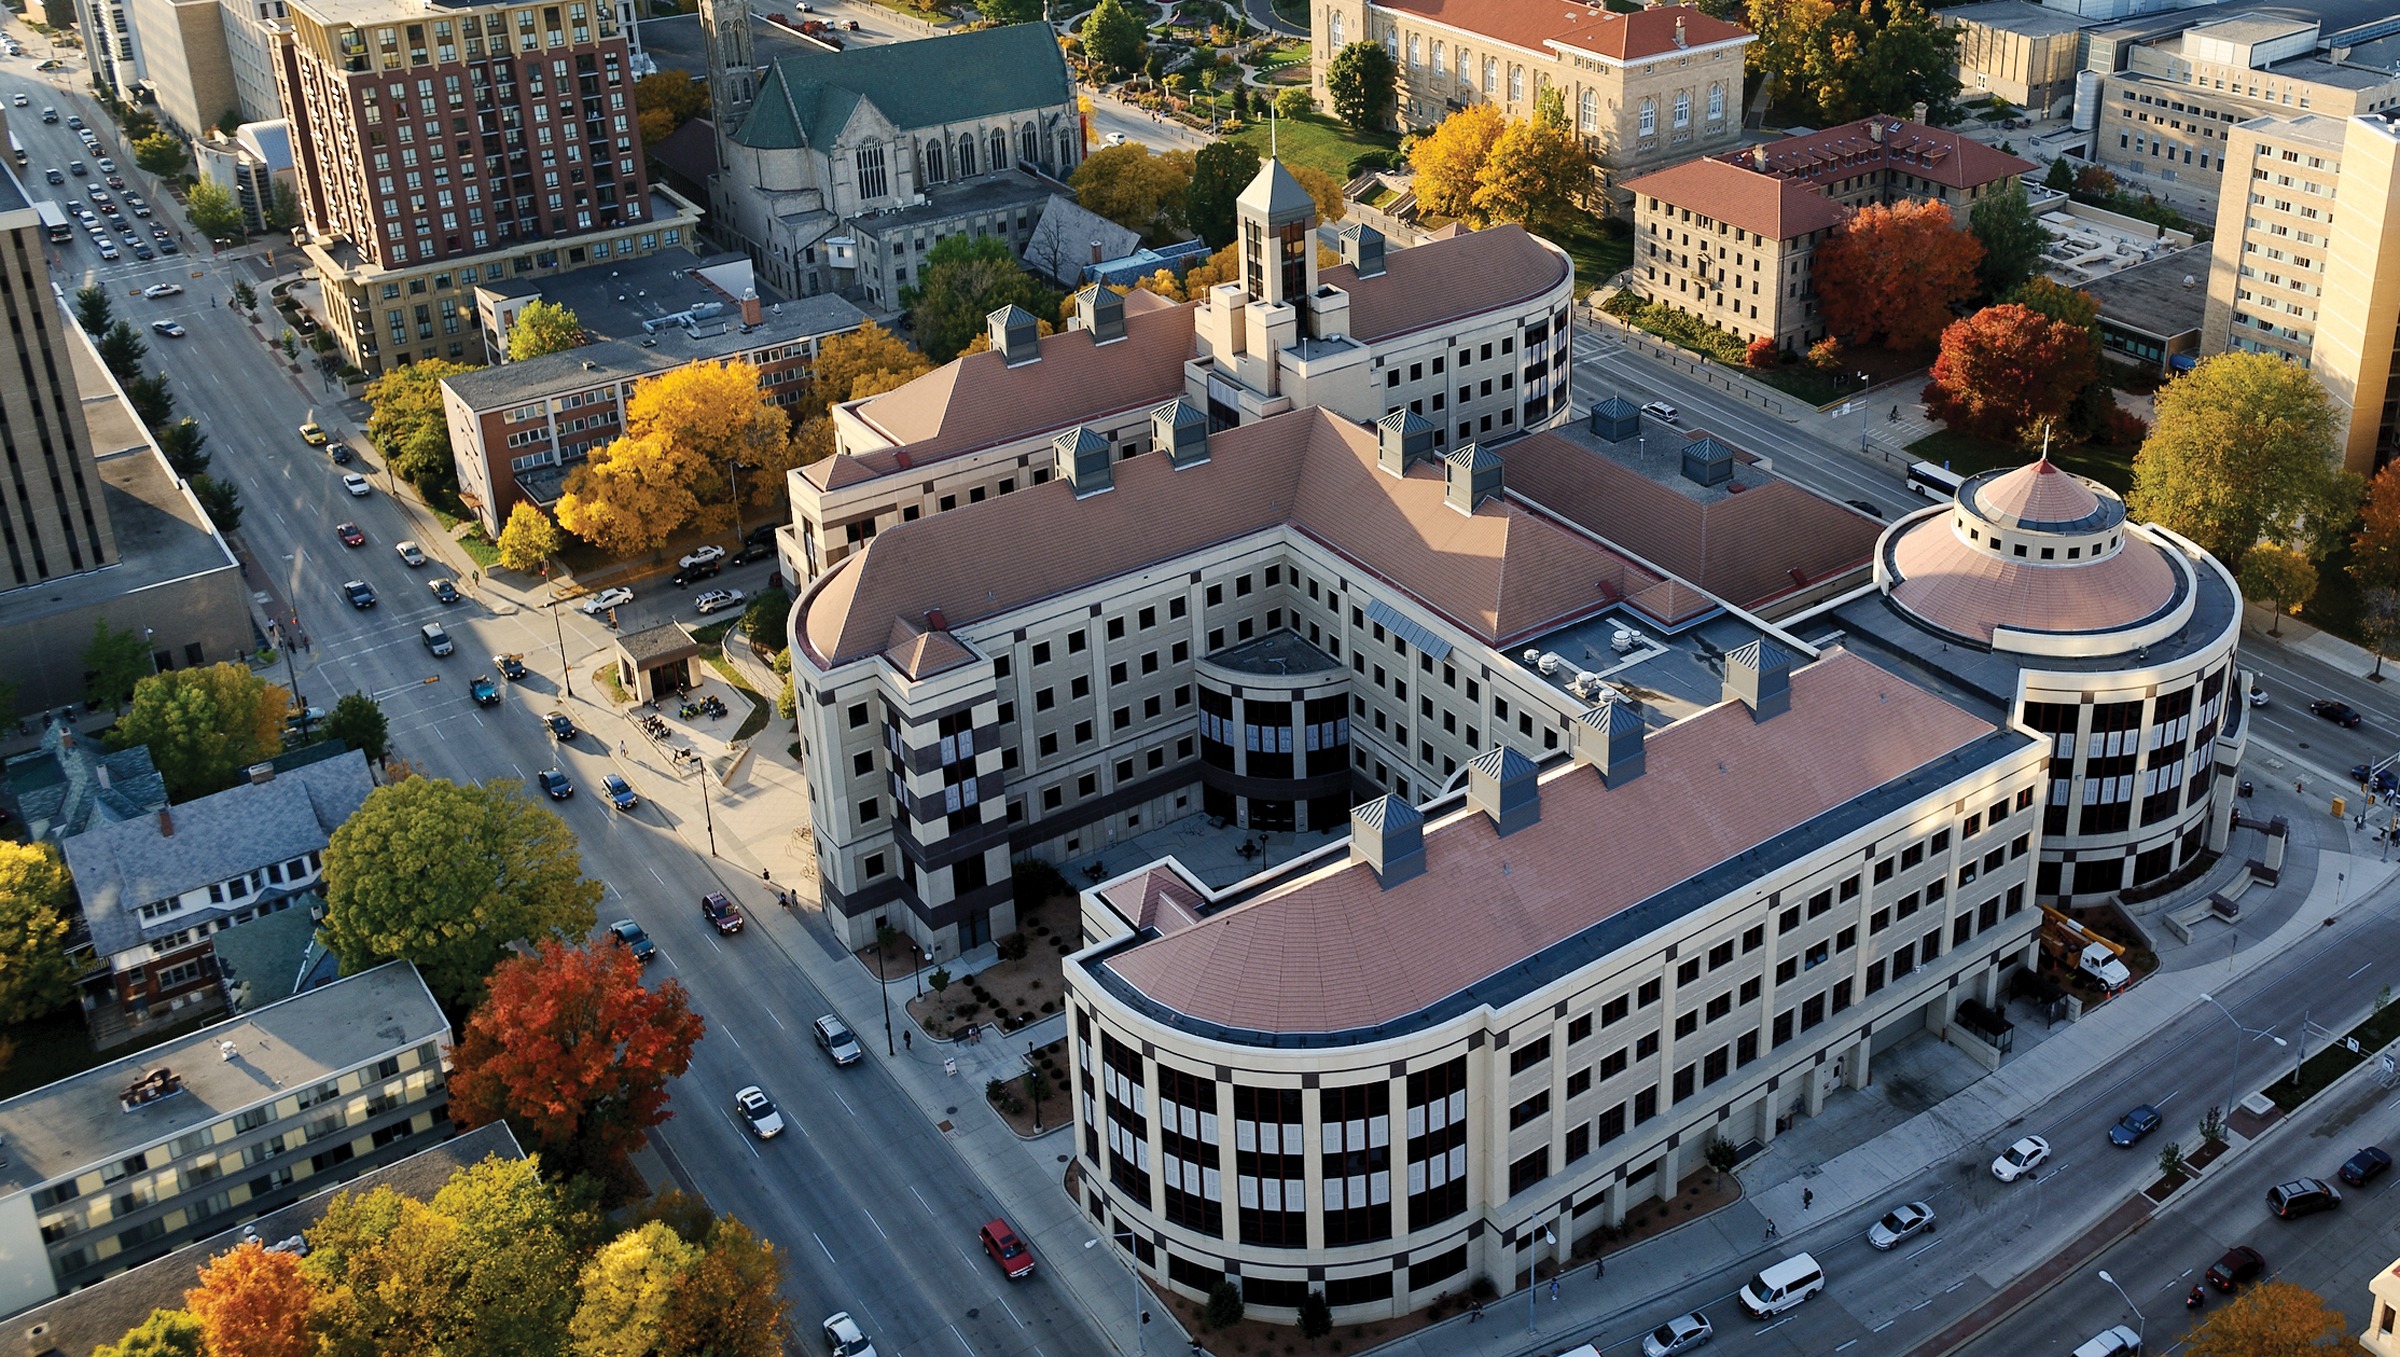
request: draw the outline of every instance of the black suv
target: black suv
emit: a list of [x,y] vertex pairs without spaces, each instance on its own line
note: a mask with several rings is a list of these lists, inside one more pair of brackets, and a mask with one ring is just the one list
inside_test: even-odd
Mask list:
[[721,573],[722,560],[711,560],[694,564],[683,568],[672,579],[672,585],[677,588],[686,588],[697,582],[716,577]]
[[2272,1187],[2266,1195],[2271,1211],[2280,1218],[2290,1219],[2337,1208],[2341,1199],[2338,1191],[2324,1181],[2313,1178],[2301,1178]]

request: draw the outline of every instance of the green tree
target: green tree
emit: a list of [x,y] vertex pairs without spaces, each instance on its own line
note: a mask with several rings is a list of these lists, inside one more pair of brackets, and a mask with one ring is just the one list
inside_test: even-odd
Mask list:
[[126,387],[127,399],[145,428],[158,428],[171,418],[175,402],[168,374],[162,371],[132,380]]
[[366,394],[371,410],[366,432],[396,474],[409,480],[421,490],[456,490],[455,469],[439,383],[444,378],[472,370],[465,364],[436,359],[415,361],[388,371],[368,386]]
[[779,654],[789,648],[786,627],[792,599],[781,588],[770,588],[762,591],[745,610],[738,628],[743,636]]
[[288,230],[299,224],[301,217],[301,204],[293,185],[278,179],[273,185],[272,200],[265,215],[266,226],[274,230]]
[[159,132],[135,142],[133,146],[135,163],[146,172],[163,177],[179,175],[188,164],[188,154],[183,143],[170,134]]
[[1275,96],[1274,107],[1277,114],[1284,118],[1298,118],[1314,110],[1314,99],[1304,86],[1292,86],[1284,89]]
[[187,211],[193,226],[211,241],[235,241],[245,236],[245,219],[239,204],[231,192],[211,181],[203,179],[193,184],[187,194]]
[[1044,16],[1042,0],[976,0],[976,7],[983,17],[998,25],[1040,22]]
[[149,639],[139,632],[113,630],[103,618],[95,619],[94,638],[79,657],[87,674],[87,702],[121,710],[132,698],[137,684],[156,671]]
[[237,281],[233,288],[233,298],[237,306],[244,311],[255,311],[257,303],[256,291],[247,279]]
[[456,1013],[480,997],[486,977],[515,940],[577,939],[591,930],[602,887],[582,877],[576,837],[556,814],[528,799],[514,781],[498,780],[477,787],[417,776],[376,790],[336,832],[324,854],[327,910],[323,940],[350,973],[396,957],[414,962],[439,1000]]
[[2257,542],[2243,557],[2238,580],[2245,597],[2270,605],[2273,618],[2268,635],[2280,636],[2280,619],[2287,611],[2296,615],[2318,588],[2318,569],[2308,556],[2274,541]]
[[2100,341],[2098,324],[2099,306],[2097,299],[2087,292],[2057,283],[2046,276],[2035,275],[2010,291],[2004,300],[2086,332],[2096,347]]
[[[50,845],[0,841],[0,1033],[72,1002],[77,969],[65,951],[70,924],[63,911],[72,901],[69,879],[57,850]],[[0,1035],[0,1066],[5,1066],[10,1048],[9,1039]]]
[[1023,270],[1002,237],[958,234],[943,238],[927,256],[920,283],[904,297],[919,344],[935,363],[948,362],[985,330],[988,313],[1015,304],[1038,317],[1057,313],[1059,296]]
[[1380,130],[1387,124],[1396,99],[1395,84],[1397,73],[1391,57],[1380,43],[1361,39],[1345,46],[1329,63],[1326,76],[1328,93],[1335,114],[1357,131]]
[[237,489],[231,483],[203,474],[189,477],[188,482],[193,493],[212,524],[221,533],[230,533],[239,529],[243,510]]
[[211,1357],[202,1324],[186,1311],[154,1309],[145,1320],[114,1343],[96,1348],[91,1357]]
[[2360,498],[2359,477],[2335,469],[2336,412],[2323,388],[2306,369],[2261,353],[2229,352],[2210,358],[2157,393],[2157,419],[2135,460],[2128,509],[2139,520],[2154,521],[2193,540],[2239,576],[2247,552],[2261,540],[2300,541],[2305,528],[2347,530]]
[[2044,179],[2045,187],[2060,193],[2069,193],[2075,186],[2075,169],[2066,157],[2062,156],[2052,161]]
[[1245,1303],[1239,1284],[1230,1277],[1217,1283],[1211,1288],[1204,1312],[1206,1321],[1212,1328],[1223,1329],[1241,1322],[1245,1311]]
[[508,359],[512,362],[522,362],[579,347],[584,343],[585,336],[575,312],[561,304],[535,300],[518,313],[508,332]]
[[147,347],[127,321],[117,319],[100,338],[97,344],[99,354],[107,368],[122,383],[131,383],[139,377],[141,359],[147,354]]
[[1155,153],[1137,141],[1095,150],[1068,178],[1079,206],[1141,233],[1145,239],[1160,244],[1179,237],[1186,207],[1186,200],[1196,161],[1191,151]]
[[109,331],[114,318],[112,298],[106,289],[94,282],[81,288],[75,293],[75,313],[80,327],[97,341]]
[[1261,162],[1258,153],[1246,144],[1220,140],[1203,147],[1194,158],[1191,179],[1184,198],[1184,218],[1189,228],[1213,250],[1223,248],[1235,240],[1235,200],[1259,173]]
[[109,737],[112,748],[147,747],[173,801],[185,801],[233,786],[246,768],[281,752],[281,731],[291,702],[288,691],[253,674],[245,665],[221,664],[163,672],[142,678],[134,690],[132,703]]
[[1298,1325],[1302,1337],[1313,1343],[1331,1332],[1333,1321],[1328,1302],[1322,1290],[1311,1290],[1304,1297],[1298,1311]]
[[561,533],[546,513],[527,502],[521,501],[513,506],[497,542],[499,564],[505,568],[527,574],[542,573],[563,546]]
[[389,722],[377,702],[363,693],[353,692],[341,697],[327,716],[324,727],[325,734],[363,752],[370,763],[380,763],[389,751]]
[[1144,24],[1119,0],[1100,0],[1081,25],[1080,33],[1085,51],[1095,62],[1119,72],[1133,72],[1142,66]]
[[188,478],[206,472],[212,458],[202,450],[208,438],[194,419],[187,417],[157,430],[156,438],[162,452],[177,475]]
[[2048,234],[2032,211],[2021,182],[2010,177],[2001,189],[1976,200],[1969,212],[1969,229],[1984,246],[1984,256],[1976,269],[1984,299],[2000,299],[2034,276],[2049,242]]

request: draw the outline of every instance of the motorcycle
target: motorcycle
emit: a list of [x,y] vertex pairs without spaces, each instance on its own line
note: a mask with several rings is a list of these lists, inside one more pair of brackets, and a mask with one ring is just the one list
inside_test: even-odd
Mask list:
[[2206,1293],[2203,1287],[2195,1284],[2189,1291],[2185,1299],[2186,1309],[2192,1311],[2198,1311],[2205,1305]]

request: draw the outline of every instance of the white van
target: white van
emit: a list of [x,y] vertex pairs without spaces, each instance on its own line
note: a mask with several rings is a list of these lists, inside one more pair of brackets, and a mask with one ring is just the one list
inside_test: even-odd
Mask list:
[[1822,1270],[1810,1254],[1801,1253],[1770,1266],[1752,1278],[1739,1293],[1739,1301],[1754,1317],[1763,1318],[1791,1309],[1824,1288],[1825,1280]]

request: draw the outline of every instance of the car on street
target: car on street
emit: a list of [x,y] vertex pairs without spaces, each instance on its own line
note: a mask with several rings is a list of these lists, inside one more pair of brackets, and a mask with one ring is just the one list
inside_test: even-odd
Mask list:
[[1713,1327],[1702,1312],[1692,1312],[1669,1320],[1643,1338],[1643,1357],[1669,1357],[1688,1352],[1709,1341],[1713,1334]]
[[731,557],[731,563],[737,566],[757,560],[769,558],[776,554],[772,542],[746,541]]
[[522,681],[528,672],[520,654],[500,654],[493,657],[494,664],[500,671],[503,677],[511,681]]
[[637,923],[628,918],[610,923],[607,934],[617,943],[630,948],[637,961],[645,964],[651,960],[655,953],[655,945]]
[[603,776],[601,785],[605,794],[612,805],[621,812],[628,812],[637,808],[640,803],[638,796],[619,774],[610,773]]
[[86,126],[85,121],[78,115],[71,115],[66,119],[66,124],[70,129],[81,130]]
[[623,587],[613,587],[598,591],[579,605],[579,610],[588,616],[597,616],[609,610],[633,602],[634,595],[631,589]]
[[428,650],[437,657],[446,657],[453,653],[455,648],[454,643],[438,622],[428,622],[420,627],[421,638]]
[[779,1111],[773,1101],[756,1085],[739,1089],[735,1096],[736,1109],[753,1133],[761,1139],[770,1139],[782,1132],[784,1123]]
[[346,596],[354,608],[363,610],[375,607],[377,603],[377,598],[371,586],[361,580],[352,580],[344,583],[342,587]]
[[738,907],[723,892],[711,892],[701,897],[700,907],[705,918],[721,934],[729,935],[741,931],[745,924],[745,919]]
[[354,497],[365,497],[371,493],[371,485],[365,476],[357,473],[347,473],[342,478],[342,483],[347,492]]
[[1667,425],[1673,426],[1679,424],[1679,412],[1675,407],[1664,402],[1649,402],[1640,407],[1640,413]]
[[2290,1219],[2338,1208],[2341,1198],[2337,1190],[2322,1180],[2311,1178],[2299,1178],[2270,1188],[2265,1196],[2271,1211],[2279,1218]]
[[[826,1318],[823,1324],[823,1332],[830,1357],[876,1357],[875,1350],[856,1321],[846,1312],[838,1312]],[[808,6],[802,5],[800,9],[805,13]]]
[[413,568],[422,567],[426,562],[426,558],[418,544],[412,540],[404,540],[395,544],[395,551],[406,566]]
[[2342,1165],[2337,1174],[2343,1183],[2356,1187],[2364,1185],[2391,1167],[2393,1157],[2380,1147],[2368,1146],[2359,1150]]
[[97,168],[104,174],[114,174],[117,168],[112,158],[102,157],[96,161]]
[[983,1248],[1009,1279],[1015,1280],[1031,1274],[1036,1269],[1032,1251],[1003,1219],[995,1218],[982,1226],[978,1236]]
[[65,180],[65,175],[60,169],[50,168],[45,171],[46,182],[53,184],[63,184]]
[[180,323],[169,320],[157,320],[150,323],[150,327],[155,333],[168,338],[181,338],[186,336],[188,332]]
[[575,794],[575,789],[569,777],[560,769],[556,767],[537,773],[536,780],[542,791],[551,799],[555,801],[571,799]]
[[697,565],[721,561],[726,554],[723,548],[714,544],[706,544],[679,558],[677,562],[679,569],[688,569]]
[[2071,1357],[2125,1357],[2141,1352],[2141,1338],[2134,1329],[2119,1325],[2105,1330],[2075,1349]]
[[137,260],[149,261],[155,258],[155,252],[147,243],[136,243],[133,247],[132,252]]
[[2387,795],[2400,788],[2400,774],[2390,767],[2374,768],[2364,764],[2351,766],[2350,779],[2365,788],[2371,781],[2374,792]]
[[813,1030],[816,1041],[837,1065],[847,1065],[858,1062],[864,1054],[855,1037],[843,1022],[835,1015],[826,1014],[814,1021]]
[[[23,92],[12,94],[12,104],[16,107],[29,107],[29,99]],[[17,54],[12,51],[12,55]]]
[[2308,708],[2311,713],[2348,729],[2358,728],[2363,722],[2363,716],[2355,709],[2343,702],[2329,699],[2320,699],[2309,702]]
[[60,115],[56,109],[46,107],[42,112],[40,120],[43,124],[57,124],[60,120]]
[[2107,1132],[2110,1143],[2120,1148],[2130,1148],[2157,1128],[2163,1120],[2161,1113],[2153,1106],[2144,1104],[2129,1111]]
[[328,441],[328,435],[314,420],[300,425],[298,431],[303,441],[312,446],[324,446]]
[[118,259],[120,253],[114,244],[104,237],[96,240],[96,249],[102,260],[113,261]]
[[[141,292],[145,298],[154,299],[163,298],[182,294],[184,290],[178,283],[162,282],[145,287]],[[105,199],[105,195],[95,194],[96,198]]]
[[699,582],[716,576],[721,573],[722,565],[718,562],[707,562],[682,569],[671,578],[672,587],[680,589],[687,588]]
[[1867,1239],[1871,1246],[1879,1250],[1888,1250],[1919,1233],[1932,1231],[1936,1224],[1935,1212],[1926,1202],[1911,1202],[1891,1209],[1869,1229]]
[[2013,1182],[2045,1161],[2051,1152],[2047,1140],[2037,1136],[2028,1136],[2019,1139],[1993,1161],[1992,1170],[1995,1176],[2003,1182]]
[[501,701],[498,686],[490,676],[478,674],[470,683],[470,691],[473,701],[480,706],[489,706],[496,705]]
[[693,601],[695,609],[699,614],[705,615],[740,606],[745,600],[745,593],[737,588],[708,590],[696,596]]
[[428,581],[429,592],[443,605],[452,605],[460,601],[461,596],[453,581],[447,578],[436,578]]
[[353,450],[345,443],[336,441],[328,444],[326,449],[329,459],[335,466],[348,466],[354,459]]
[[88,177],[89,171],[88,166],[82,161],[76,160],[69,163],[68,172],[75,177]]
[[346,521],[337,525],[336,531],[339,538],[347,546],[356,548],[365,544],[366,536],[356,523]]
[[121,175],[111,173],[106,176],[105,182],[113,189],[122,190],[126,189],[126,182]]
[[[166,239],[158,241],[158,249],[160,253],[170,256],[178,255],[181,251],[175,241],[171,239]],[[147,209],[137,209],[137,215],[149,216]]]
[[2237,1245],[2230,1249],[2208,1268],[2205,1275],[2208,1283],[2220,1292],[2232,1292],[2241,1284],[2257,1279],[2266,1272],[2266,1262],[2258,1250],[2246,1245]]
[[570,742],[578,738],[578,731],[571,719],[562,711],[554,710],[545,714],[543,719],[549,733],[557,740],[563,742]]

